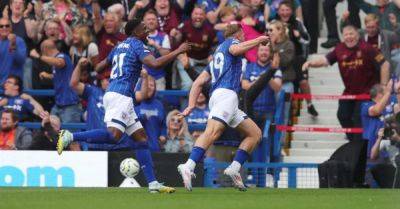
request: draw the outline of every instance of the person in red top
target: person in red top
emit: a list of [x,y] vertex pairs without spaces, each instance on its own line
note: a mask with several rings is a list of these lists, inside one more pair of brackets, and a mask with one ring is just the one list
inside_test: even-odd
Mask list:
[[[389,79],[389,63],[385,59],[382,53],[364,41],[360,40],[360,36],[356,27],[350,25],[343,27],[343,42],[337,45],[334,50],[329,53],[324,57],[319,57],[305,62],[303,66],[303,70],[307,70],[311,67],[321,67],[331,65],[337,62],[339,66],[339,69],[345,88],[343,95],[349,95],[368,94],[373,85],[379,83],[386,85]],[[339,106],[337,114],[340,123],[343,128],[361,127],[360,106],[363,101],[351,100],[339,100]],[[361,134],[346,134],[349,140],[361,138]]]
[[184,6],[184,2],[178,0],[176,4],[172,4],[169,0],[156,0],[155,2],[154,9],[156,10],[158,17],[159,27],[160,31],[168,34],[172,31],[171,30],[178,27],[181,21],[182,15],[182,9]]
[[[100,11],[96,12],[98,10],[94,9],[94,26],[94,30],[96,34],[97,44],[101,49],[98,56],[100,61],[106,59],[108,55],[117,44],[125,40],[127,37],[126,35],[120,32],[122,24],[121,23],[121,19],[114,13],[106,13],[103,18],[101,18]],[[98,79],[108,78],[110,76],[111,68],[109,67],[99,72],[98,70]]]
[[[190,66],[194,68],[197,72],[201,72],[205,68],[208,63],[208,58],[212,49],[213,45],[217,42],[216,37],[216,32],[212,26],[206,22],[206,14],[204,8],[200,6],[195,6],[191,14],[191,19],[184,22],[183,26],[180,30],[173,29],[171,32],[173,41],[176,45],[182,42],[190,42],[193,49],[186,54],[189,58]],[[192,81],[184,69],[183,65],[178,61],[177,66],[178,72],[180,76],[182,82],[181,89],[189,90],[192,83]]]
[[18,116],[12,109],[6,109],[1,112],[1,118],[0,122],[1,126],[0,133],[0,150],[25,150],[29,149],[32,144],[32,133],[27,128],[18,126]]

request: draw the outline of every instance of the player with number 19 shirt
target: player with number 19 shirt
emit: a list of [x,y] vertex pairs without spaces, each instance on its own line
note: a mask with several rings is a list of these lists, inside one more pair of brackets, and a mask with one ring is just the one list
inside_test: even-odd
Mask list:
[[209,103],[210,112],[205,131],[197,139],[187,162],[178,166],[178,171],[182,177],[185,188],[190,191],[192,189],[191,180],[194,175],[193,171],[196,165],[203,157],[205,152],[213,142],[219,138],[227,126],[234,128],[241,132],[245,137],[241,143],[232,163],[223,173],[229,176],[232,180],[235,186],[240,190],[245,190],[245,186],[241,178],[239,171],[242,165],[247,159],[252,151],[256,146],[261,138],[261,131],[257,126],[243,111],[238,108],[238,93],[241,86],[240,84],[242,60],[243,55],[249,50],[270,39],[265,36],[261,36],[255,39],[243,42],[243,32],[239,24],[228,24],[224,35],[226,39],[216,50],[213,56],[213,59],[208,66],[206,71],[203,71],[194,82],[189,97],[189,106],[182,112],[182,116],[188,116],[194,108],[198,97],[204,85],[208,82],[211,76],[211,95]]

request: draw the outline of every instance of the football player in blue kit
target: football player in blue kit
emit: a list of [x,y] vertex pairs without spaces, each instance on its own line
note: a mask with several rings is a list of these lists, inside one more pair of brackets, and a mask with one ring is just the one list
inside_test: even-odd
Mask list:
[[209,64],[206,71],[205,69],[194,82],[190,92],[188,107],[180,114],[185,117],[189,115],[195,107],[197,98],[201,92],[203,87],[211,78],[211,85],[209,105],[210,111],[205,131],[200,136],[196,141],[189,158],[187,162],[178,166],[178,171],[182,177],[185,188],[190,191],[192,190],[191,180],[194,175],[193,171],[197,163],[201,161],[206,151],[213,142],[219,138],[227,126],[234,128],[240,132],[245,136],[238,149],[233,161],[228,168],[224,169],[224,174],[231,178],[235,187],[242,191],[246,189],[239,172],[242,165],[248,158],[250,154],[257,145],[261,138],[261,131],[258,127],[243,111],[238,108],[238,93],[241,87],[240,81],[242,72],[242,56],[249,50],[261,44],[268,43],[269,37],[265,36],[261,36],[255,39],[243,42],[244,38],[242,29],[239,23],[230,23],[224,33],[226,40],[221,44],[217,48],[213,55],[213,59]]
[[[96,68],[101,69],[111,65],[110,83],[103,97],[103,103],[105,111],[104,121],[108,129],[100,129],[92,130],[90,138],[102,139],[106,141],[115,141],[116,144],[125,133],[138,143],[137,152],[140,152],[137,159],[146,172],[145,168],[152,168],[152,160],[148,145],[146,133],[138,119],[134,110],[134,88],[140,76],[143,64],[155,69],[161,68],[173,60],[180,54],[189,50],[190,46],[186,43],[181,44],[177,49],[166,55],[160,57],[156,59],[145,46],[142,40],[145,40],[148,35],[145,25],[139,19],[135,19],[128,22],[125,27],[125,32],[129,37],[114,48],[106,59],[101,61]],[[59,135],[57,146],[57,150],[59,154],[74,140],[73,135],[66,130],[62,130]],[[152,179],[148,179],[150,192],[170,193],[175,191],[173,188],[164,186],[156,181],[154,175]]]

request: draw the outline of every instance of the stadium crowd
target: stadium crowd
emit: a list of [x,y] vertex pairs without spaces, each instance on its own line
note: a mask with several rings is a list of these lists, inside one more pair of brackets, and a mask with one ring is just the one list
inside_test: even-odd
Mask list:
[[[171,96],[159,97],[156,92],[166,90],[190,90],[192,84],[201,71],[205,69],[216,46],[224,41],[224,30],[231,21],[238,21],[244,32],[245,40],[254,39],[264,34],[269,34],[270,42],[248,51],[243,59],[242,72],[243,105],[250,117],[263,129],[266,119],[272,119],[276,108],[276,96],[280,91],[310,94],[311,90],[308,80],[308,68],[331,65],[337,62],[345,87],[344,95],[371,94],[372,101],[339,101],[338,117],[342,127],[367,127],[373,131],[359,135],[347,135],[348,140],[364,139],[365,159],[370,156],[371,150],[375,147],[372,158],[377,158],[375,142],[378,137],[378,131],[383,125],[380,115],[393,114],[393,110],[383,113],[392,104],[388,98],[399,91],[397,79],[400,74],[400,6],[400,0],[377,0],[375,5],[363,0],[348,1],[348,10],[342,16],[339,28],[336,20],[335,5],[344,0],[323,0],[323,6],[328,32],[328,40],[320,45],[325,48],[334,48],[329,54],[308,61],[311,40],[309,32],[316,28],[305,28],[302,4],[305,0],[102,0],[2,0],[0,5],[0,83],[3,88],[0,105],[4,110],[1,115],[0,149],[24,149],[54,150],[58,131],[62,123],[86,122],[89,130],[104,126],[104,112],[102,100],[110,78],[119,74],[111,68],[102,69],[101,64],[117,44],[127,38],[124,28],[128,20],[141,19],[150,33],[145,44],[156,58],[166,54],[184,42],[190,42],[193,48],[187,53],[179,56],[174,62],[162,69],[157,69],[144,65],[136,90],[136,101],[135,110],[149,137],[150,149],[155,152],[189,152],[201,131],[188,129],[195,124],[206,124],[208,117],[208,92],[204,91],[198,99],[196,107],[188,118],[183,119],[177,115],[186,107],[187,100]],[[93,144],[89,142],[75,143],[70,146],[70,150],[124,150],[133,146],[129,140],[122,140],[119,144]],[[232,158],[232,148],[236,147],[240,138],[236,132],[228,129],[212,150],[226,150],[227,154],[220,159]],[[23,92],[27,89],[54,89],[55,97],[36,97]],[[40,121],[43,127],[39,130],[30,130],[17,124],[23,121]],[[289,123],[291,110],[297,107],[286,101],[285,108],[285,123]],[[318,114],[311,100],[306,100],[309,115],[317,118]],[[275,73],[264,82],[256,82],[273,69]],[[257,88],[261,89],[255,96],[248,93]],[[368,15],[360,21],[360,10]],[[245,97],[253,97],[249,105]],[[343,38],[341,43],[338,28]],[[373,87],[380,83],[383,87]],[[360,27],[363,20],[365,28]],[[372,119],[377,121],[369,124]]]

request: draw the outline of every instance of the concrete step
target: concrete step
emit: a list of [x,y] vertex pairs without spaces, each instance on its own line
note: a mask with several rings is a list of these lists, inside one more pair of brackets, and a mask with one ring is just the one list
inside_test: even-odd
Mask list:
[[283,158],[283,162],[288,163],[321,163],[329,159],[330,156],[286,156]]
[[308,115],[304,115],[303,113],[298,119],[298,124],[301,125],[322,125],[320,126],[327,125],[333,125],[340,126],[340,124],[337,118],[336,117],[332,117],[321,115],[317,117],[312,117]]
[[[318,111],[319,115],[318,117],[324,116],[327,117],[336,117],[336,111],[338,110],[334,110],[327,108],[322,108],[318,109],[315,109]],[[301,109],[300,115],[306,117],[313,117],[308,114],[307,109],[304,103],[303,107],[305,107]]]
[[294,132],[293,135],[293,139],[296,141],[328,141],[345,142],[348,140],[345,140],[345,134],[341,133],[332,133],[308,132]]
[[318,95],[318,94],[341,95],[344,89],[344,88],[339,86],[335,87],[329,87],[313,88],[311,85],[311,90],[312,94],[314,94]]
[[296,140],[296,139],[291,142],[291,148],[294,149],[333,149],[335,150],[342,145],[348,141],[343,140],[339,141],[334,140],[330,141],[324,140],[325,141],[305,140]]
[[334,149],[318,149],[300,148],[293,148],[291,149],[290,150],[290,155],[293,156],[299,157],[302,156],[326,157],[330,157],[333,153],[336,150]]

